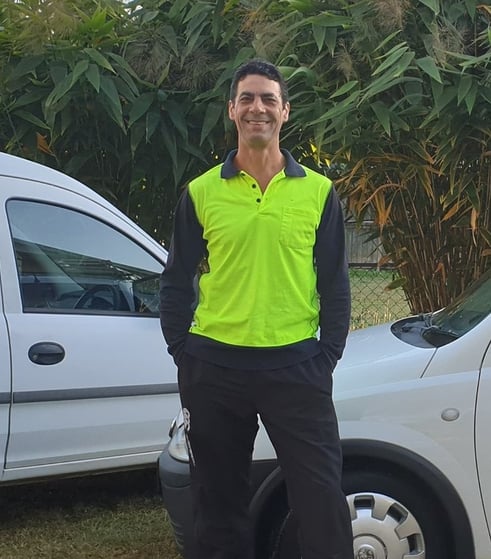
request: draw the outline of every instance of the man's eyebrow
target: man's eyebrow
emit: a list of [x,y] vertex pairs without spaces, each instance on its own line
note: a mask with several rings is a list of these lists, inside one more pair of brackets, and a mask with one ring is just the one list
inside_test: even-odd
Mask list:
[[[272,92],[264,92],[266,93],[261,93],[258,95],[262,98],[278,99],[281,97],[280,96]],[[252,92],[248,91],[244,91],[239,94],[239,98],[246,97],[255,97],[256,94]]]

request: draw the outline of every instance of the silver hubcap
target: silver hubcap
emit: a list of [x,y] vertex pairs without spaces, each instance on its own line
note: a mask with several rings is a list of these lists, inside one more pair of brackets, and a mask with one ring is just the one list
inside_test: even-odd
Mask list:
[[354,545],[355,559],[410,559],[426,559],[424,539],[422,531],[416,519],[406,507],[392,498],[378,493],[358,493],[347,496],[351,515],[354,539]]

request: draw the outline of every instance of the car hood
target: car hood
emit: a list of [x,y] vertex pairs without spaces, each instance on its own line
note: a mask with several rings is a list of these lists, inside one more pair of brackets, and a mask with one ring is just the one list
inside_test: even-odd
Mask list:
[[377,385],[404,381],[421,377],[432,358],[437,350],[432,347],[416,347],[396,337],[391,331],[391,323],[350,331],[342,359],[339,361],[334,373],[334,398],[347,391],[355,391]]

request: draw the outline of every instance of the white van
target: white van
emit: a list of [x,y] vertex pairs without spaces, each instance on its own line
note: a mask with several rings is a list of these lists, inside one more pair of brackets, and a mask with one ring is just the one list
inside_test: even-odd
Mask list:
[[63,174],[41,165],[6,154],[0,154],[0,456],[1,460],[0,483],[25,481],[36,478],[138,467],[155,463],[167,440],[168,425],[179,409],[176,369],[166,350],[159,323],[159,277],[165,264],[166,251],[127,217],[89,188]]

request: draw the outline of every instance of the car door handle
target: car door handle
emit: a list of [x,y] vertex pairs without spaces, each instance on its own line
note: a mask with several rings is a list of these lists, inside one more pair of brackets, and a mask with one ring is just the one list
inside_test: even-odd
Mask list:
[[65,356],[65,350],[61,345],[51,342],[39,342],[30,347],[28,354],[30,360],[34,363],[42,365],[52,365],[61,362]]

